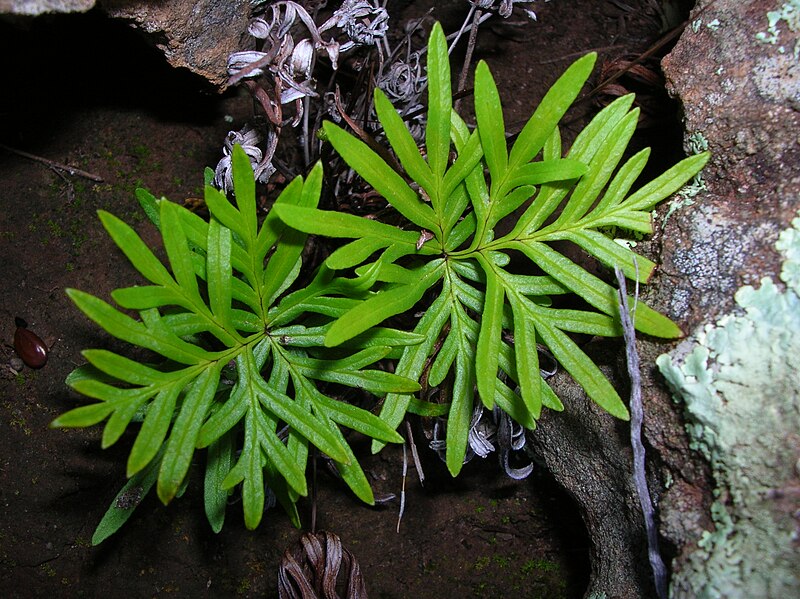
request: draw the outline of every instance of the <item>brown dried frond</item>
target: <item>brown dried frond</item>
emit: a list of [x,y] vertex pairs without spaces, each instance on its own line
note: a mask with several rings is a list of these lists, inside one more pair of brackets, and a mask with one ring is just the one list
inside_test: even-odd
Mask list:
[[669,102],[665,89],[663,76],[660,71],[658,60],[650,58],[643,61],[642,57],[625,56],[610,60],[605,60],[600,67],[600,82],[595,91],[595,100],[598,105],[604,107],[620,96],[635,92],[636,96],[635,105],[641,109],[639,127],[647,127],[655,125],[663,115],[665,105]]
[[279,566],[278,587],[279,599],[366,599],[367,595],[364,581],[358,562],[349,550],[344,548],[339,537],[333,533],[321,531],[315,534],[307,533],[302,536],[298,545],[293,550],[287,549]]

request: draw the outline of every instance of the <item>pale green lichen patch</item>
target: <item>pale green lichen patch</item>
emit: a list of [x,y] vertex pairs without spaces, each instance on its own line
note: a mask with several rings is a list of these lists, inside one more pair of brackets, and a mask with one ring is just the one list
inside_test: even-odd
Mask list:
[[800,110],[800,34],[800,0],[788,0],[777,10],[768,12],[766,17],[769,28],[756,34],[756,39],[763,44],[769,44],[775,47],[778,51],[759,57],[752,70],[753,80],[760,96],[775,102],[787,104],[795,110]]
[[[761,42],[776,45],[780,40],[783,26],[789,29],[792,33],[796,33],[800,31],[800,0],[789,0],[783,4],[779,10],[767,12],[768,30],[756,33],[756,39]],[[796,59],[800,50],[800,40],[795,39],[794,48],[794,55]],[[782,45],[778,48],[781,53],[785,52],[785,48]]]
[[[685,185],[676,193],[676,197],[668,203],[668,209],[662,220],[662,229],[665,227],[668,220],[676,211],[695,204],[693,198],[707,189],[703,174],[703,169],[693,176],[690,182]],[[687,143],[689,152],[693,154],[698,154],[708,150],[708,142],[702,132],[697,131],[688,136]]]
[[717,487],[711,513],[716,529],[705,532],[696,549],[673,576],[672,597],[740,598],[797,596],[800,589],[800,538],[796,516],[798,487],[797,461],[800,456],[800,217],[789,230],[783,232],[776,246],[785,259],[781,277],[787,288],[783,291],[769,278],[762,279],[759,289],[745,285],[734,295],[741,312],[726,316],[697,335],[690,351],[681,361],[664,354],[656,361],[676,395],[686,406],[692,443],[711,463]]
[[784,231],[776,244],[776,248],[784,255],[786,259],[782,266],[781,279],[791,288],[800,295],[800,217],[793,220],[793,228]]

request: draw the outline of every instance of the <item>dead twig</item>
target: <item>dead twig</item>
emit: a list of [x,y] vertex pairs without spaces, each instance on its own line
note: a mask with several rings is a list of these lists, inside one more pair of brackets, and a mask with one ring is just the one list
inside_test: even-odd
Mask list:
[[624,49],[626,46],[619,44],[606,46],[591,48],[561,55],[557,57],[539,61],[538,64],[542,65],[547,64],[551,64],[575,59],[581,57],[590,52],[595,52],[599,54],[607,53],[616,50]]
[[396,533],[399,533],[401,524],[405,509],[405,486],[406,482],[408,461],[407,456],[406,443],[403,443],[402,449],[403,453],[402,482],[400,500],[400,505],[396,529]]
[[620,268],[615,266],[615,274],[619,285],[618,294],[619,309],[626,349],[626,362],[631,385],[630,398],[631,420],[631,430],[630,435],[633,452],[633,479],[643,513],[648,549],[648,556],[654,579],[658,599],[666,599],[668,582],[666,568],[659,550],[658,533],[655,521],[655,510],[649,492],[645,469],[645,450],[641,437],[643,421],[643,411],[639,357],[636,348],[635,327],[633,321],[638,300],[638,277],[637,275],[633,309],[629,312],[625,277]]
[[[681,35],[690,22],[689,18],[666,33],[651,46],[637,57],[630,61],[626,69],[620,70],[608,78],[602,81],[584,97],[577,100],[575,104],[585,101],[596,95],[601,91],[603,87],[615,82],[629,71],[652,56],[666,45]],[[697,19],[715,4],[717,0],[713,0],[693,16]]]
[[[479,25],[482,17],[482,11],[474,6],[471,6],[470,10],[473,14],[473,18],[471,27],[463,66],[459,77],[457,89],[458,92],[463,92],[465,88],[474,50],[477,42],[477,37]],[[460,99],[455,101],[455,107],[457,111],[460,106]]]
[[347,113],[341,102],[341,97],[339,89],[337,85],[334,95],[335,106],[341,117],[359,138],[376,153],[396,172],[400,175],[404,177],[404,171],[402,167],[398,162],[387,150],[384,146],[378,143],[372,135],[356,123]]
[[73,176],[78,176],[98,182],[103,182],[102,177],[74,167],[53,161],[43,157],[39,156],[1,144],[0,148],[17,155],[40,163],[57,170],[65,172]]
[[[627,68],[617,71],[607,79],[601,81],[585,95],[579,98],[573,103],[572,108],[585,103],[593,98],[625,75],[632,69],[655,54],[665,46],[680,36],[692,20],[698,18],[715,5],[718,0],[712,0],[709,4],[696,13],[692,19],[687,19],[660,37],[655,43],[627,64]],[[513,141],[522,129],[524,122],[512,124],[509,128],[514,130],[513,134],[509,136]],[[568,126],[583,117],[577,116],[563,122],[564,126]],[[559,57],[556,61],[565,57]]]

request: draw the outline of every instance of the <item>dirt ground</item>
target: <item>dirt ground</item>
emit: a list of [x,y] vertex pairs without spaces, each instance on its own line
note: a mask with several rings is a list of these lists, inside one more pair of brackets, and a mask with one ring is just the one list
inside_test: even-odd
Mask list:
[[[80,350],[92,347],[123,348],[103,334],[70,304],[63,290],[72,286],[106,298],[111,290],[139,280],[103,231],[94,212],[107,209],[134,225],[150,243],[158,238],[140,213],[132,192],[138,185],[177,201],[202,196],[202,170],[216,163],[225,133],[246,120],[253,104],[234,89],[220,97],[193,76],[167,67],[162,55],[129,28],[94,12],[12,24],[0,22],[4,91],[0,104],[0,143],[96,174],[101,182],[52,170],[46,165],[0,149],[0,278],[5,284],[0,311],[0,582],[4,597],[276,597],[277,568],[282,552],[301,536],[280,510],[270,510],[257,532],[245,530],[239,506],[231,505],[223,532],[212,534],[203,514],[199,463],[186,495],[166,508],[149,496],[120,533],[96,548],[89,544],[94,528],[124,481],[124,463],[133,438],[127,435],[109,450],[100,450],[100,430],[52,431],[47,424],[79,401],[64,385],[65,376],[82,362]],[[457,480],[424,448],[427,480],[422,488],[413,472],[408,479],[405,517],[397,533],[398,502],[369,509],[327,476],[319,476],[317,527],[335,532],[359,560],[371,597],[498,597],[565,598],[582,596],[589,574],[588,539],[573,504],[540,468],[525,482],[506,479],[493,459],[471,462]],[[540,21],[519,26],[501,22],[482,33],[477,53],[491,65],[512,123],[527,118],[546,89],[574,58],[591,49],[601,50],[601,60],[642,52],[659,38],[661,25],[650,2],[562,0],[534,5]],[[656,155],[669,162],[679,150],[680,126],[673,107],[665,108],[658,89],[647,89],[652,119],[666,128],[644,128],[641,142],[656,146]],[[12,371],[14,318],[19,316],[50,345],[49,363],[39,370]],[[364,468],[373,479],[376,491],[400,494],[402,454],[398,446],[371,457],[363,446]],[[437,4],[434,13],[451,32],[468,8],[466,2]],[[390,12],[398,21],[424,13],[431,5],[417,2]],[[311,503],[305,500],[300,506],[305,526],[309,526]],[[576,111],[577,118],[598,108],[590,101]]]

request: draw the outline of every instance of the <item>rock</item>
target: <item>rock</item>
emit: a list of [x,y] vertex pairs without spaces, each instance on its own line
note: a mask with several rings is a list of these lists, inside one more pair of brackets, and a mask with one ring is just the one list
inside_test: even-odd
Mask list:
[[786,287],[782,290],[766,276],[757,287],[745,286],[735,294],[739,310],[708,326],[691,343],[691,354],[678,358],[662,355],[657,363],[686,408],[692,425],[689,433],[695,445],[712,465],[716,499],[711,507],[712,525],[688,538],[690,549],[676,561],[673,588],[674,597],[754,597],[777,598],[797,596],[800,591],[800,553],[796,544],[800,533],[800,514],[797,510],[798,482],[796,460],[800,453],[800,386],[796,383],[800,360],[800,217],[781,235],[778,246],[786,259],[780,276]]
[[159,48],[172,66],[186,68],[207,80],[221,92],[227,87],[227,59],[230,54],[242,49],[247,37],[246,32],[251,10],[249,0],[233,0],[221,2],[217,0],[167,0],[156,2],[144,0],[34,0],[0,0],[0,14],[34,16],[50,13],[84,12],[98,6],[111,17],[129,21],[133,27],[143,32],[155,46]]
[[[677,482],[662,502],[662,531],[680,551],[674,562],[672,596],[783,597],[798,593],[800,564],[792,503],[763,499],[765,493],[781,494],[798,481],[790,466],[800,450],[794,430],[797,407],[796,350],[786,352],[779,339],[791,329],[773,322],[795,322],[796,316],[780,313],[792,303],[775,289],[782,261],[774,245],[800,208],[800,38],[800,2],[704,0],[696,4],[690,23],[672,53],[661,62],[670,92],[682,102],[688,151],[701,144],[713,152],[698,193],[663,224],[661,277],[654,283],[658,300],[692,337],[658,362],[687,412],[690,441],[712,465],[714,504],[708,506],[708,490],[684,478],[674,450],[660,438],[650,439]],[[754,302],[753,296],[770,298]]]
[[[665,223],[662,273],[670,280],[670,297],[663,298],[670,305],[679,294],[689,313],[675,315],[690,329],[733,307],[733,292],[742,285],[756,283],[763,275],[775,276],[779,263],[773,246],[779,233],[793,217],[800,188],[800,137],[800,72],[797,35],[783,19],[771,26],[768,10],[777,7],[777,3],[752,0],[748,2],[698,2],[692,20],[673,52],[662,63],[669,91],[679,99],[684,109],[688,150],[691,141],[707,146],[713,155],[704,173],[707,190],[691,209],[679,210]],[[799,11],[794,0],[794,21]]]
[[166,0],[162,2],[153,2],[146,0],[102,0],[99,5],[111,17],[129,20],[134,27],[143,31],[162,52],[172,66],[186,68],[206,79],[220,90],[225,90],[227,83],[227,59],[229,54],[242,49],[250,14],[250,0],[233,0],[221,2],[214,0]]
[[0,0],[0,14],[7,14],[29,16],[36,16],[48,13],[60,13],[83,12],[87,11],[95,6],[95,0]]

